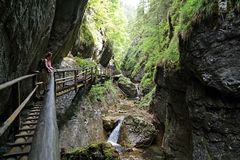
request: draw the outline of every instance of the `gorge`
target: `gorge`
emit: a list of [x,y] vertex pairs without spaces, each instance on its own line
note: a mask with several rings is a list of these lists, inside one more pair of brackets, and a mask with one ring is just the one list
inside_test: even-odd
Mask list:
[[[104,74],[110,71],[111,76],[80,88],[77,92],[73,91],[56,98],[57,118],[62,160],[88,159],[105,160],[162,160],[166,159],[185,160],[238,160],[240,155],[240,19],[240,0],[234,0],[141,0],[130,3],[124,0],[66,0],[21,0],[16,2],[12,0],[1,0],[0,5],[0,85],[4,83],[39,70],[39,62],[49,50],[53,53],[52,61],[56,69],[78,69],[90,67],[95,68],[99,75],[106,69]],[[0,90],[0,127],[15,110],[15,87]],[[16,126],[12,126],[0,138],[0,157],[7,152],[6,143],[14,140]],[[31,89],[33,84],[26,80],[20,84],[22,99],[26,97]],[[119,136],[115,136],[111,143],[107,143],[108,139],[115,127]],[[66,76],[74,76],[73,73]],[[18,119],[24,119],[24,115]]]

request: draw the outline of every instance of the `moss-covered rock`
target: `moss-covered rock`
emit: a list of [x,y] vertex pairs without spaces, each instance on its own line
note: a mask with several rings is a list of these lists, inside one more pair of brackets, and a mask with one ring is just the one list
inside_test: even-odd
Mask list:
[[120,77],[119,82],[118,80],[118,85],[121,90],[130,98],[136,98],[138,96],[137,89],[134,83],[131,82],[130,79],[129,79],[125,77]]
[[67,153],[65,153],[63,154],[61,159],[64,160],[120,160],[118,152],[116,151],[110,143],[98,143],[96,144],[92,144],[84,148],[79,148],[74,150],[74,151]]
[[122,128],[122,134],[120,140],[120,142],[121,144],[133,147],[139,147],[137,148],[147,147],[151,145],[153,141],[156,136],[157,132],[153,124],[145,120],[143,117],[139,116],[135,116],[129,115],[124,120]]
[[95,44],[93,35],[91,31],[90,30],[87,20],[85,19],[83,24],[80,29],[78,38],[72,50],[72,52],[74,56],[78,56],[82,58],[91,58],[93,56],[94,52],[94,48]]

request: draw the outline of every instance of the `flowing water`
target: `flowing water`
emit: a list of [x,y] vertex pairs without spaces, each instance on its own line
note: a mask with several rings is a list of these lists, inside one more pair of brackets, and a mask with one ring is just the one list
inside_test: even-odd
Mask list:
[[118,141],[120,134],[121,127],[124,119],[124,117],[122,117],[118,119],[118,123],[117,125],[110,135],[107,142],[111,143],[115,148],[118,152],[121,152],[123,149],[119,143],[118,145]]
[[136,89],[137,91],[137,95],[136,99],[140,99],[141,93],[139,88],[140,88],[139,84],[135,84]]

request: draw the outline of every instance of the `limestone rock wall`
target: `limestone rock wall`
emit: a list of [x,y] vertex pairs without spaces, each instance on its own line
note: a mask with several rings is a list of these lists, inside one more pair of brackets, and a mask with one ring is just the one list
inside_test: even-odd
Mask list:
[[[87,0],[66,0],[68,1],[60,0],[1,0],[0,3],[0,73],[0,84],[18,77],[24,75],[28,74],[38,69],[38,64],[40,60],[46,52],[47,50],[51,50],[54,54],[55,62],[59,62],[64,55],[70,50],[75,41],[75,34],[78,30],[80,26],[87,2]],[[11,88],[0,92],[1,101],[0,102],[0,116],[1,114],[0,123],[13,111],[12,100],[8,98],[11,97]],[[23,89],[27,90],[29,82],[21,84]]]
[[180,68],[168,70],[165,66],[158,66],[155,80],[157,84],[157,88],[151,108],[156,117],[156,126],[163,131],[162,138],[162,144],[168,153],[173,155],[174,159],[192,159],[196,160],[219,159],[227,159],[232,160],[239,159],[240,153],[240,122],[240,102],[239,98],[240,92],[240,66],[239,59],[240,51],[239,47],[240,41],[239,37],[240,15],[236,9],[227,13],[225,17],[217,16],[209,17],[200,23],[193,26],[193,32],[187,41],[180,38],[180,50],[181,54],[180,61],[181,63]]

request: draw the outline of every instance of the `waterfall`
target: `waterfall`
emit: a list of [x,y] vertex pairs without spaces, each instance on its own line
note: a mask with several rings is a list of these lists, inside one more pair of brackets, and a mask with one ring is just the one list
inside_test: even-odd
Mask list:
[[137,91],[137,95],[136,99],[138,99],[139,101],[141,94],[139,87],[139,84],[135,84],[136,89]]
[[118,124],[115,128],[110,135],[108,139],[108,143],[109,142],[117,143],[119,138],[121,126],[123,121],[124,117],[120,117],[122,118],[118,119]]
[[107,141],[108,142],[112,144],[116,149],[119,153],[120,151],[121,153],[122,149],[121,145],[120,145],[117,143],[120,135],[120,132],[121,126],[123,122],[124,117],[122,117],[118,119],[118,123],[117,125],[110,135]]

